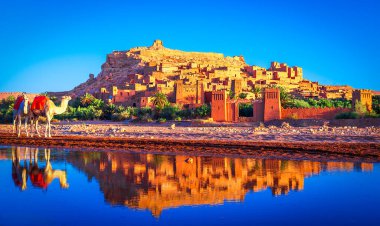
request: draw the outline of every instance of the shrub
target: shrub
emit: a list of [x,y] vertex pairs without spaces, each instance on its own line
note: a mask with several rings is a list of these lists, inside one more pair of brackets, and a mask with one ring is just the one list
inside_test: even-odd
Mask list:
[[245,99],[246,98],[248,94],[246,93],[240,93],[239,96],[240,99]]
[[318,101],[312,98],[308,98],[306,101],[308,102],[309,106],[314,107],[318,107]]
[[203,118],[208,117],[212,116],[211,115],[211,107],[208,105],[205,104],[201,106],[196,108],[195,111],[195,117]]
[[328,107],[329,108],[333,107],[333,104],[331,100],[327,99],[320,99],[319,102],[319,106],[322,108]]
[[366,106],[357,100],[356,99],[355,106],[355,111],[358,115],[359,113],[359,116],[363,116],[367,114],[368,113],[367,110]]
[[378,114],[380,114],[380,95],[375,95],[377,96],[373,96],[372,99],[372,107],[373,111],[377,113]]
[[195,112],[193,110],[189,109],[185,109],[181,110],[177,113],[178,117],[185,118],[192,118],[195,114]]
[[0,101],[0,122],[5,123],[7,123],[12,122],[13,116],[13,108],[15,100],[15,97],[13,96],[9,96],[9,97]]
[[112,104],[108,104],[104,106],[102,110],[103,112],[102,118],[105,119],[109,120],[111,119],[113,114],[116,113],[116,105]]
[[367,118],[379,118],[380,116],[380,114],[378,114],[374,111],[368,113],[364,116]]
[[165,106],[162,110],[159,116],[159,117],[164,118],[168,120],[170,120],[174,119],[177,115],[178,111],[179,113],[179,108],[177,106],[173,106],[167,105],[169,106]]
[[239,116],[242,117],[252,117],[253,115],[253,108],[252,104],[240,104],[239,107]]
[[182,120],[181,117],[178,116],[173,120],[177,121],[181,121]]
[[117,112],[112,114],[112,117],[111,117],[113,121],[123,121],[129,118],[130,118],[131,114],[130,116],[130,111],[126,110],[122,111],[124,112],[117,113]]
[[300,99],[294,99],[293,101],[292,99],[293,105],[294,107],[299,108],[309,108],[311,107],[309,103],[307,101]]
[[334,117],[337,119],[355,119],[360,118],[359,114],[355,112],[346,112],[338,114]]
[[165,123],[166,121],[166,119],[164,118],[158,118],[157,122],[161,123]]

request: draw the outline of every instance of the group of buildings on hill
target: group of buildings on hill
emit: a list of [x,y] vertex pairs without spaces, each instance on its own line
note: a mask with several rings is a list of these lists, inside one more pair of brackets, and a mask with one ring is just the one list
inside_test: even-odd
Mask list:
[[[261,109],[266,109],[265,103],[269,103],[269,97],[281,98],[275,94],[269,94],[277,91],[267,89],[276,86],[280,86],[284,88],[295,96],[301,98],[323,98],[334,99],[341,98],[354,101],[359,100],[369,108],[372,92],[367,90],[355,91],[351,86],[327,86],[303,79],[303,68],[296,66],[289,66],[285,63],[271,62],[269,68],[247,65],[242,57],[224,57],[223,54],[213,53],[186,52],[164,48],[161,40],[156,40],[151,47],[137,47],[127,51],[115,51],[107,55],[106,61],[102,66],[102,72],[96,77],[91,73],[88,80],[70,92],[52,93],[50,95],[59,96],[70,94],[75,95],[82,95],[87,92],[106,102],[120,105],[138,107],[151,107],[153,94],[160,92],[166,95],[169,101],[182,107],[193,108],[206,104],[212,105],[213,113],[211,117],[218,121],[239,121],[239,114],[235,112],[241,102],[253,104],[255,114],[251,121],[264,120],[268,118],[283,118],[279,112],[276,117],[263,117],[269,112]],[[245,97],[243,101],[228,98],[232,96],[237,97],[243,93]],[[331,112],[326,115],[332,116]],[[222,106],[219,101],[223,101]],[[276,104],[277,108],[282,108]]]
[[[289,66],[284,63],[272,62],[269,68],[247,65],[242,57],[225,58],[214,54],[210,56],[205,53],[193,53],[197,58],[187,56],[185,61],[182,56],[172,50],[167,50],[162,46],[162,42],[156,40],[152,46],[147,49],[130,50],[139,57],[151,57],[143,62],[144,66],[138,70],[139,73],[126,74],[125,83],[121,86],[101,87],[94,95],[98,98],[111,103],[136,107],[152,107],[152,96],[158,92],[164,93],[170,102],[177,105],[192,108],[205,104],[211,104],[219,101],[224,98],[225,102],[231,102],[228,97],[232,95],[237,96],[244,92],[248,102],[265,97],[264,90],[269,87],[278,86],[283,87],[295,96],[302,98],[323,98],[334,99],[341,98],[351,100],[355,89],[349,86],[324,86],[304,79],[302,68],[297,66]],[[129,52],[123,52],[115,51],[107,56],[107,61],[102,67],[103,71],[107,71],[106,79],[112,79],[113,73],[120,73],[127,63],[131,68],[134,62],[130,60]],[[229,116],[221,116],[221,111],[216,111],[214,105],[212,119],[223,121],[235,121],[239,118],[234,112]],[[260,114],[267,114],[267,112],[258,113],[257,109],[264,108],[257,106],[255,112],[257,117],[250,120],[265,120]],[[232,111],[229,106],[223,107],[225,112]],[[95,80],[94,76],[90,74],[90,80]],[[282,118],[281,114],[274,118]],[[137,59],[135,54],[133,60]]]

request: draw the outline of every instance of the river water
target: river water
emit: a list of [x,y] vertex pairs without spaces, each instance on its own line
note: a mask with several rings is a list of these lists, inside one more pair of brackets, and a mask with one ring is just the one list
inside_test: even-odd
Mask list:
[[99,151],[18,147],[1,146],[0,154],[0,225],[173,225],[380,225],[380,163],[362,162],[313,161],[305,160],[237,158],[227,157],[167,155],[146,154],[116,151]]

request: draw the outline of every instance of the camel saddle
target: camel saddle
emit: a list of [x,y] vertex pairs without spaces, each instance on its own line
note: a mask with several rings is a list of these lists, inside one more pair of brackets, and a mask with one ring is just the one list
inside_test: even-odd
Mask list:
[[46,103],[49,99],[48,97],[44,96],[38,96],[36,97],[35,97],[31,106],[31,110],[34,112],[39,112],[43,111]]
[[19,109],[20,105],[22,102],[23,100],[24,102],[24,97],[22,96],[18,96],[15,102],[14,106],[14,110],[18,111],[17,110]]
[[42,171],[40,171],[36,174],[32,173],[31,172],[29,176],[33,186],[45,189],[48,187],[47,183],[45,182],[44,175]]

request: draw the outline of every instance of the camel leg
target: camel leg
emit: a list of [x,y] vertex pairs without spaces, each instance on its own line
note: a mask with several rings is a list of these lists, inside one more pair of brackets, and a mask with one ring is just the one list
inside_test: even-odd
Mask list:
[[48,124],[48,118],[46,122],[45,133],[45,137],[49,136],[48,135],[47,132],[48,134],[48,126],[49,122]]
[[25,120],[25,126],[26,136],[29,137],[28,124],[28,118],[26,115]]
[[45,137],[51,137],[50,130],[51,126],[50,124],[51,120],[50,116],[47,115],[46,118],[47,119],[46,124],[45,133]]
[[44,149],[45,157],[46,162],[49,162],[50,160],[50,149]]
[[48,122],[48,137],[51,138],[51,119],[49,119]]
[[32,138],[34,135],[34,130],[33,132],[34,128],[34,125],[35,121],[33,117],[31,117],[30,120],[31,132],[30,133]]
[[41,136],[38,130],[38,119],[36,119],[35,122],[35,129],[37,133],[38,137],[42,137]]
[[40,149],[36,148],[34,154],[34,163],[37,164],[38,158],[38,154],[39,150]]
[[13,133],[17,133],[16,128],[16,117],[18,116],[13,116]]
[[21,122],[22,124],[21,120],[21,116],[18,116],[17,123],[17,136],[20,137],[21,133]]
[[15,153],[15,149],[13,147],[12,150],[12,163],[14,163],[16,159]]
[[34,133],[33,128],[33,124],[34,122],[32,117],[30,117],[30,123],[31,129],[30,134],[32,138],[33,136],[33,131]]

